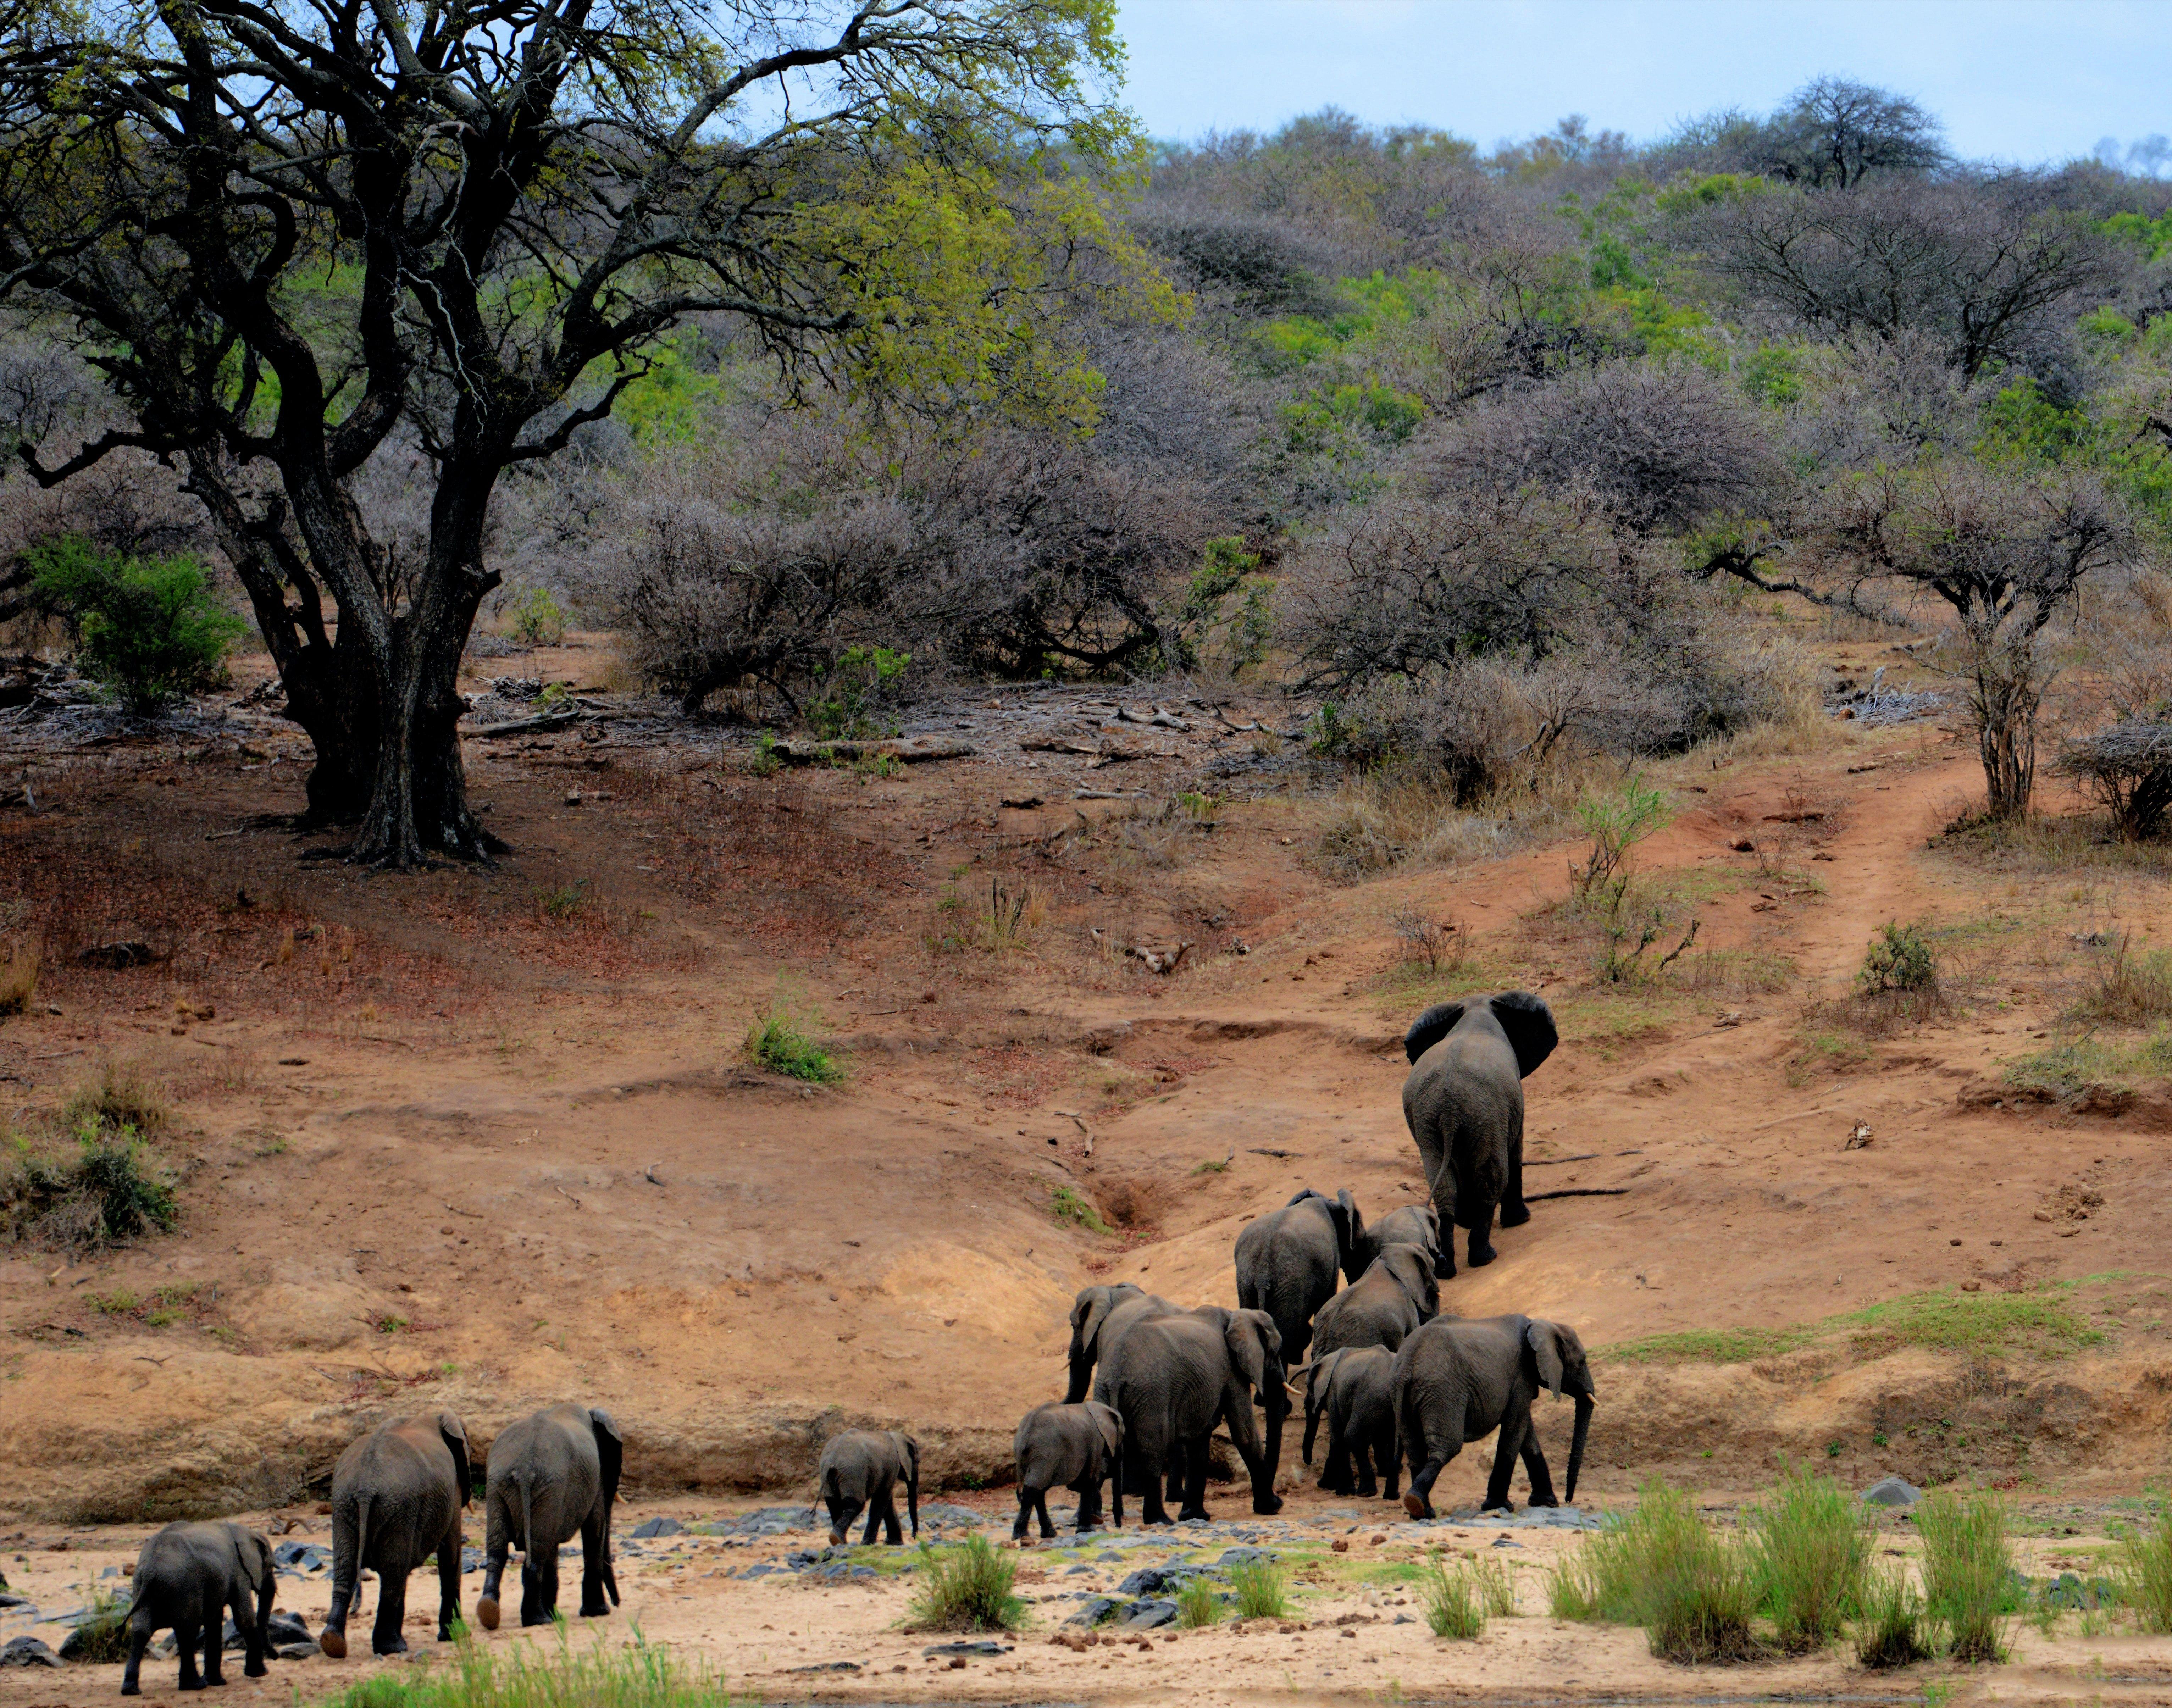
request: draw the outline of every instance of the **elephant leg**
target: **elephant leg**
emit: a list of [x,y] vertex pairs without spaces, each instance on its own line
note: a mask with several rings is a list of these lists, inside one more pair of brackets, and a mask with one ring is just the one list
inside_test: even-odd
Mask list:
[[1018,1514],[1013,1524],[1013,1537],[1014,1543],[1023,1543],[1027,1535],[1030,1519],[1033,1510],[1033,1491],[1022,1484],[1018,1491]]
[[1434,1516],[1429,1493],[1445,1466],[1455,1457],[1461,1445],[1460,1441],[1440,1444],[1414,1442],[1411,1458],[1414,1467],[1408,1488],[1402,1498],[1406,1512],[1413,1518],[1429,1519]]
[[1427,1145],[1422,1137],[1419,1147],[1429,1184],[1429,1192],[1436,1209],[1444,1237],[1433,1265],[1436,1279],[1452,1279],[1456,1272],[1453,1241],[1458,1200],[1455,1177],[1445,1149]]
[[1191,1519],[1207,1520],[1211,1517],[1204,1504],[1206,1478],[1210,1454],[1210,1437],[1202,1436],[1186,1444],[1184,1458],[1183,1499],[1178,1514],[1180,1522]]
[[[1309,1466],[1313,1464],[1314,1449],[1321,1410],[1308,1407],[1301,1447],[1301,1462]],[[1331,1441],[1334,1434],[1331,1419],[1330,1427]]]
[[890,1546],[901,1546],[904,1539],[901,1522],[896,1508],[894,1489],[883,1501],[885,1539]]
[[1378,1487],[1374,1442],[1365,1435],[1359,1431],[1350,1437],[1350,1456],[1356,1474],[1355,1493],[1359,1496],[1369,1498],[1376,1496]]
[[1524,1201],[1523,1185],[1523,1134],[1520,1120],[1511,1137],[1508,1147],[1508,1171],[1506,1191],[1502,1200],[1500,1223],[1503,1228],[1522,1226],[1530,1220],[1530,1213]]
[[440,1541],[437,1551],[440,1600],[437,1638],[441,1642],[451,1641],[454,1626],[461,1622],[460,1600],[464,1541],[456,1511],[455,1518],[448,1535]]
[[1329,1442],[1326,1457],[1318,1485],[1321,1490],[1341,1495],[1348,1494],[1351,1475],[1349,1463],[1349,1444],[1336,1420],[1331,1417],[1329,1424]]
[[129,1623],[129,1644],[121,1694],[126,1696],[140,1695],[139,1677],[142,1661],[154,1628],[149,1607],[140,1604],[132,1613]]
[[501,1617],[500,1589],[510,1550],[509,1532],[493,1512],[489,1522],[483,1581],[476,1605],[478,1623],[486,1630],[497,1630]]
[[1554,1507],[1560,1504],[1551,1480],[1550,1470],[1544,1456],[1535,1427],[1529,1420],[1527,1413],[1520,1455],[1530,1483],[1530,1494],[1527,1505],[1532,1507]]
[[237,1627],[243,1633],[245,1646],[245,1678],[260,1678],[268,1675],[268,1646],[262,1626],[257,1621],[250,1603],[249,1587],[245,1583],[239,1591],[234,1605]]
[[1192,1449],[1191,1443],[1180,1440],[1175,1446],[1174,1453],[1167,1469],[1165,1500],[1170,1503],[1182,1504],[1185,1485],[1189,1472],[1189,1454]]
[[390,1570],[380,1564],[379,1606],[372,1632],[373,1653],[382,1655],[406,1652],[408,1646],[402,1632],[408,1574],[407,1570]]
[[1513,1411],[1503,1421],[1497,1437],[1493,1465],[1489,1474],[1486,1497],[1481,1511],[1514,1511],[1509,1497],[1510,1484],[1517,1458],[1530,1426],[1528,1411],[1519,1417]]
[[223,1597],[207,1596],[204,1625],[203,1682],[206,1687],[223,1687],[225,1681],[223,1672],[223,1630],[226,1609]]
[[546,1541],[551,1530],[540,1527],[530,1537],[530,1546],[524,1562],[522,1619],[523,1626],[550,1625],[555,1616],[557,1591],[557,1546]]
[[[1142,1451],[1135,1456],[1142,1474],[1141,1480],[1143,1486],[1142,1523],[1147,1525],[1173,1523],[1164,1501],[1164,1462],[1161,1455]],[[1132,1457],[1127,1448],[1127,1461]]]
[[1489,1202],[1474,1206],[1467,1243],[1467,1260],[1471,1268],[1485,1266],[1494,1261],[1497,1254],[1490,1242],[1496,1206]]
[[1098,1469],[1090,1469],[1078,1482],[1071,1485],[1078,1496],[1076,1520],[1076,1533],[1083,1534],[1096,1528],[1099,1518],[1099,1474]]
[[582,1594],[579,1613],[582,1618],[607,1616],[610,1609],[605,1591],[605,1565],[608,1545],[600,1503],[586,1517],[582,1526],[583,1558]]
[[191,1614],[175,1623],[174,1632],[179,1651],[180,1662],[178,1689],[182,1691],[196,1691],[204,1689],[204,1682],[199,1672],[197,1652],[202,1635],[200,1615]]

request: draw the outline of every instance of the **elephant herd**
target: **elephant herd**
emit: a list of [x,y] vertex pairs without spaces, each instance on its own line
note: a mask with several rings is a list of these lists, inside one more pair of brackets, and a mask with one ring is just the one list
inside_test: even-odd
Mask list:
[[[1223,1428],[1248,1473],[1255,1513],[1281,1510],[1273,1488],[1294,1383],[1304,1394],[1304,1459],[1310,1464],[1322,1417],[1329,1428],[1324,1489],[1394,1499],[1407,1459],[1406,1511],[1429,1518],[1433,1483],[1465,1444],[1500,1431],[1485,1507],[1505,1507],[1514,1463],[1525,1464],[1534,1506],[1556,1501],[1530,1415],[1539,1391],[1572,1394],[1578,1408],[1563,1497],[1573,1501],[1595,1397],[1583,1347],[1569,1327],[1521,1314],[1468,1321],[1441,1312],[1439,1283],[1456,1276],[1453,1238],[1462,1227],[1471,1267],[1492,1261],[1492,1228],[1524,1224],[1522,1080],[1548,1057],[1557,1035],[1544,1001],[1514,991],[1428,1007],[1408,1029],[1403,1110],[1425,1166],[1430,1198],[1366,1223],[1351,1193],[1307,1190],[1246,1226],[1234,1244],[1237,1305],[1183,1308],[1129,1283],[1083,1288],[1072,1307],[1067,1393],[1026,1412],[1014,1435],[1019,1505],[1013,1534],[1055,1535],[1046,1496],[1057,1485],[1076,1490],[1080,1532],[1101,1523],[1100,1485],[1110,1484],[1110,1522],[1121,1526],[1125,1495],[1138,1497],[1147,1524],[1202,1518],[1212,1437]],[[435,1559],[441,1641],[460,1618],[461,1520],[471,1491],[467,1435],[455,1414],[390,1420],[347,1447],[332,1474],[332,1599],[319,1646],[340,1658],[361,1573],[374,1570],[380,1585],[371,1647],[378,1655],[402,1652],[408,1576]],[[521,1549],[521,1624],[547,1624],[557,1610],[559,1548],[578,1534],[583,1544],[580,1614],[600,1615],[618,1602],[610,1533],[623,1458],[620,1431],[607,1411],[568,1403],[510,1424],[491,1445],[485,1490],[487,1547],[477,1620],[494,1630],[509,1550]],[[146,1542],[135,1572],[123,1695],[137,1695],[142,1655],[157,1629],[176,1631],[183,1690],[218,1683],[224,1613],[230,1609],[245,1640],[246,1674],[263,1675],[273,1596],[272,1553],[265,1538],[232,1523],[174,1523]],[[917,1536],[919,1446],[902,1431],[849,1431],[828,1441],[818,1471],[835,1544],[864,1511],[863,1542],[903,1540],[895,1496],[901,1486]]]

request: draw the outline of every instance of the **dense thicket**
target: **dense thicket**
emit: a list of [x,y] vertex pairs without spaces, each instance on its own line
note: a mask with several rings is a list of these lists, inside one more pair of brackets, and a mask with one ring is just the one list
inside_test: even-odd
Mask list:
[[[2025,810],[2036,771],[2037,722],[2085,586],[2150,587],[2172,524],[2172,185],[2092,161],[2025,172],[1954,159],[1932,115],[1894,93],[1823,78],[1766,115],[1721,111],[1643,147],[1578,121],[1490,154],[1442,130],[1369,128],[1337,113],[1161,148],[1140,183],[1106,190],[1111,244],[1136,243],[1190,299],[1188,318],[1107,313],[1090,255],[1047,322],[1077,383],[1071,416],[1038,422],[967,400],[930,411],[870,410],[853,385],[781,390],[755,326],[727,310],[691,316],[555,465],[512,470],[496,488],[479,547],[493,577],[550,583],[626,633],[636,666],[691,712],[728,687],[789,709],[853,647],[911,653],[913,674],[1220,674],[1324,696],[1323,739],[1359,755],[1438,765],[1467,798],[1565,743],[1622,754],[1676,747],[1801,705],[1803,670],[1750,620],[1752,595],[1779,594],[1925,626],[1978,730],[1992,809]],[[25,443],[61,448],[98,427],[98,387],[19,333],[0,375]],[[3,518],[19,539],[64,524],[125,551],[191,543],[184,499],[25,501],[16,482]],[[424,554],[430,534],[417,448],[390,435],[345,481],[394,563]],[[2172,724],[2164,671],[2143,667],[2164,626],[2091,633],[2121,728]]]

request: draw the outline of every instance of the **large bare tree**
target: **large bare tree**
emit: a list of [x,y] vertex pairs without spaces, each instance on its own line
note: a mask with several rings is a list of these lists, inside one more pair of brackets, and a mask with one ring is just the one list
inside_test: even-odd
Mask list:
[[[1091,377],[1051,347],[1047,328],[1080,248],[1108,238],[1094,180],[1132,147],[1108,92],[1121,66],[1110,0],[116,0],[81,7],[0,0],[0,288],[68,336],[103,374],[126,420],[85,444],[22,452],[40,481],[65,481],[132,446],[179,463],[247,593],[297,718],[317,748],[309,802],[317,819],[357,824],[352,857],[396,867],[489,850],[464,795],[454,676],[480,602],[498,581],[484,553],[492,493],[506,470],[556,454],[644,371],[643,352],[691,315],[737,317],[792,380],[1065,411],[1089,407]],[[427,545],[411,561],[375,538],[353,488],[358,470],[395,446],[420,448],[432,482]]]

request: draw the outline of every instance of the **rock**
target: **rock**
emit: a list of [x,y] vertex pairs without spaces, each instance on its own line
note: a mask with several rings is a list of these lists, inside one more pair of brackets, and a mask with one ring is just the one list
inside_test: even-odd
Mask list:
[[1350,1544],[1347,1539],[1337,1538],[1331,1544],[1331,1552],[1346,1553],[1349,1551]]
[[148,944],[139,941],[128,940],[111,942],[87,948],[78,953],[77,959],[79,964],[88,968],[116,970],[152,964],[159,959]]
[[766,1576],[782,1569],[764,1561],[748,1566],[739,1575],[742,1579],[750,1579]]
[[1178,1604],[1171,1599],[1145,1599],[1133,1603],[1119,1623],[1121,1628],[1130,1630],[1153,1629],[1174,1624],[1179,1616]]
[[922,1525],[939,1528],[963,1526],[979,1526],[989,1522],[987,1515],[955,1503],[937,1501],[923,1504],[919,1510]]
[[29,1598],[12,1593],[0,1593],[0,1609],[10,1609],[32,1606]]
[[45,1642],[35,1637],[25,1635],[11,1639],[0,1648],[0,1668],[41,1666],[57,1668],[65,1663]]
[[1492,1545],[1497,1549],[1507,1548],[1513,1549],[1520,1549],[1523,1545],[1508,1537],[1503,1536],[1495,1539]]
[[927,1646],[923,1651],[924,1657],[998,1657],[1013,1652],[1013,1646],[991,1640],[983,1639],[956,1641]]
[[274,1613],[269,1623],[266,1635],[274,1647],[299,1643],[315,1648],[315,1639],[307,1623],[300,1614],[293,1612],[282,1610]]
[[1064,1575],[1070,1576],[1083,1575],[1094,1575],[1097,1569],[1090,1565],[1081,1563],[1067,1568]]
[[1278,1557],[1274,1550],[1259,1547],[1244,1546],[1227,1549],[1216,1563],[1218,1569],[1225,1569],[1234,1566],[1273,1563]]
[[786,1669],[791,1673],[854,1673],[862,1670],[862,1663],[849,1660],[840,1660],[800,1666]]
[[1105,1622],[1122,1608],[1124,1603],[1109,1596],[1096,1596],[1089,1599],[1064,1622],[1065,1625],[1077,1627],[1092,1627]]
[[679,1520],[668,1517],[656,1517],[646,1521],[636,1528],[632,1533],[635,1538],[642,1539],[677,1535],[684,1533],[685,1528]]
[[[273,1550],[274,1565],[297,1568],[308,1571],[319,1571],[329,1566],[331,1558],[331,1550],[320,1544],[289,1541],[278,1544]],[[471,1569],[467,1566],[464,1556],[464,1570]]]
[[1889,1476],[1880,1480],[1862,1492],[1861,1498],[1865,1503],[1888,1507],[1908,1507],[1918,1503],[1922,1497],[1921,1490],[1896,1476]]
[[2040,1598],[2045,1605],[2065,1610],[2095,1609],[2118,1604],[2121,1593],[2118,1586],[2101,1577],[2092,1577],[2085,1582],[2069,1571],[2045,1583]]

